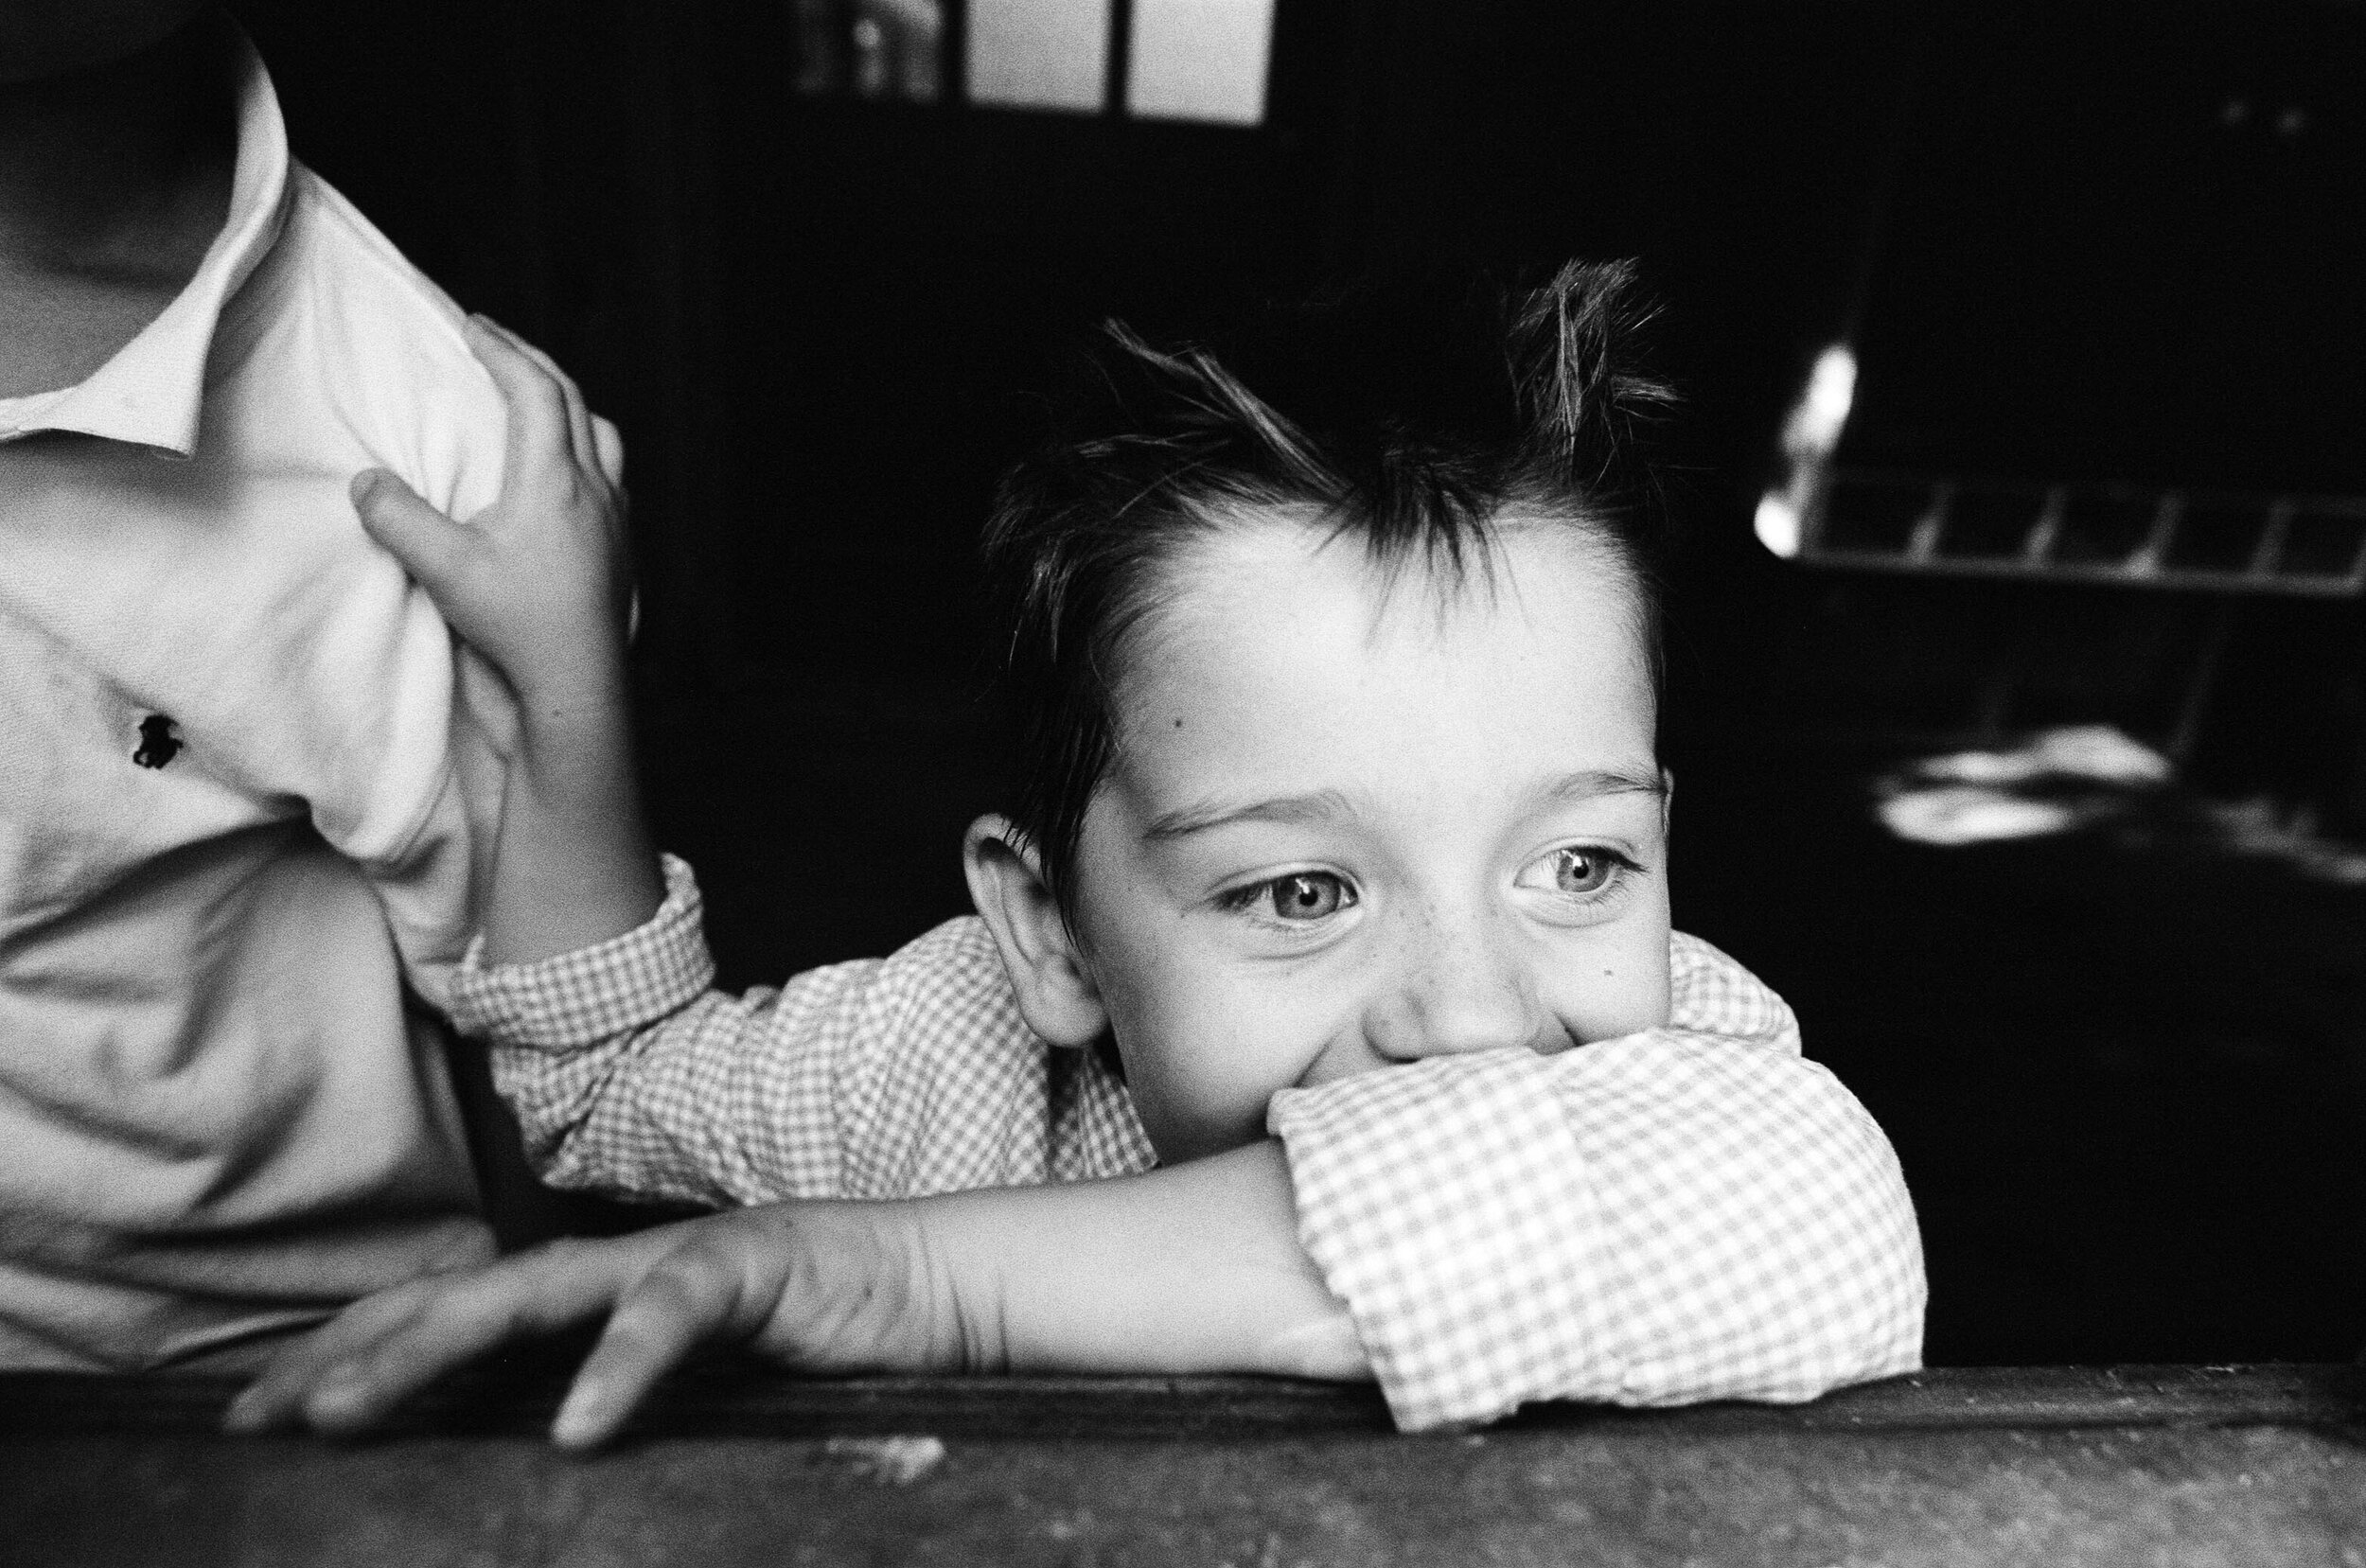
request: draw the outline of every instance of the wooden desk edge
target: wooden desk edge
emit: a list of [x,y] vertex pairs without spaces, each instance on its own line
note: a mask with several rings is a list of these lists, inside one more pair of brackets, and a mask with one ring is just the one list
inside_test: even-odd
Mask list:
[[[635,1425],[641,1437],[766,1436],[794,1438],[914,1433],[1000,1438],[1142,1438],[1276,1436],[1388,1432],[1386,1410],[1373,1388],[1257,1378],[939,1378],[795,1379],[741,1362],[710,1362],[676,1377]],[[1491,1431],[1642,1428],[1688,1432],[1895,1432],[2027,1428],[2277,1425],[2320,1427],[2366,1426],[2366,1365],[2252,1365],[1938,1368],[1842,1390],[1808,1404],[1786,1406],[1728,1402],[1651,1411],[1566,1403],[1530,1405]],[[188,1436],[214,1433],[237,1382],[209,1377],[0,1373],[0,1436],[21,1438],[75,1435]],[[543,1358],[483,1369],[444,1384],[406,1408],[391,1436],[538,1436],[548,1428],[565,1371]]]

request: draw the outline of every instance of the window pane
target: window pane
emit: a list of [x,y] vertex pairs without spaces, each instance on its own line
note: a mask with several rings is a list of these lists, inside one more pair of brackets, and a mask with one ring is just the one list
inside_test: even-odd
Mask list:
[[921,103],[937,99],[940,78],[941,9],[936,0],[858,0],[854,26],[856,91],[861,96],[900,97]]
[[1274,0],[1136,0],[1133,10],[1127,106],[1137,116],[1178,118],[1253,126],[1263,119]]
[[970,100],[982,104],[1098,113],[1104,105],[1110,13],[1107,0],[971,0],[968,10],[967,77]]
[[795,0],[798,61],[794,85],[803,95],[828,97],[850,94],[863,97],[935,101],[940,92],[943,17],[939,0]]

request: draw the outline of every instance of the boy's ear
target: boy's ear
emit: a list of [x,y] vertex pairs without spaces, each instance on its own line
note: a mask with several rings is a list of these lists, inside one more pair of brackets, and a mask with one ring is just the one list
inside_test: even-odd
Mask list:
[[964,837],[964,870],[975,907],[990,931],[1026,1022],[1039,1036],[1056,1047],[1080,1048],[1095,1044],[1106,1031],[1109,1022],[1095,982],[1043,876],[1038,856],[1006,818],[992,814],[974,820]]

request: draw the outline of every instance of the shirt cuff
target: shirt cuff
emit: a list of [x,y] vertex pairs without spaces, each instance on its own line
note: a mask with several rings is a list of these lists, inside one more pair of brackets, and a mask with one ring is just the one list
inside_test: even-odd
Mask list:
[[1786,1001],[1746,968],[1706,942],[1680,931],[1670,935],[1671,1015],[1668,1027],[1679,1031],[1706,1034],[1774,1049],[1794,1057],[1803,1054],[1797,1020]]
[[1298,1206],[1300,1242],[1348,1310],[1400,1430],[1495,1419],[1527,1398],[1598,1384],[1612,1335],[1601,1316],[1594,1195],[1585,1162],[1551,1081],[1551,1059],[1522,1050],[1479,1057],[1442,1058],[1276,1095],[1268,1109],[1268,1129],[1285,1143]]
[[711,987],[716,972],[703,937],[702,902],[692,869],[669,854],[662,857],[666,892],[660,908],[641,926],[600,943],[526,964],[482,965],[483,934],[471,941],[451,980],[450,1015],[460,1032],[503,1047],[555,1052],[574,1051],[654,1023],[686,1006]]

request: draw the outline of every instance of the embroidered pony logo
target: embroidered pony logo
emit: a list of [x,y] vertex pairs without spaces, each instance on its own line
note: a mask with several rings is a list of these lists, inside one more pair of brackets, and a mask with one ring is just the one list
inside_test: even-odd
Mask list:
[[154,714],[143,720],[139,726],[140,745],[132,754],[132,760],[140,766],[155,769],[164,768],[182,749],[183,743],[174,733],[174,722],[168,715]]

